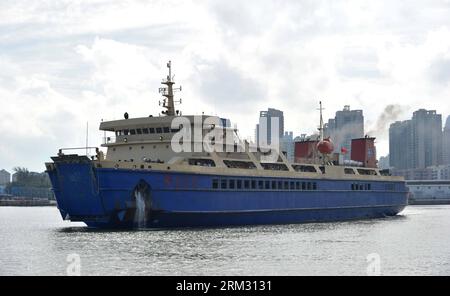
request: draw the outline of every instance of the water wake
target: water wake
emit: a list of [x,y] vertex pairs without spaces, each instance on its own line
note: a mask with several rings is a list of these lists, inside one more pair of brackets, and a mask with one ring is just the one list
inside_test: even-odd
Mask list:
[[136,207],[135,215],[134,219],[135,225],[139,228],[145,228],[146,226],[146,207],[145,200],[143,195],[138,189],[135,193]]

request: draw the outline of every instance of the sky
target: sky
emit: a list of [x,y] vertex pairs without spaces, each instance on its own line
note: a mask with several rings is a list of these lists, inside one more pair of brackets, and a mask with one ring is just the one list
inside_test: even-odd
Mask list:
[[[160,113],[158,87],[167,73],[166,62],[171,59],[176,82],[184,88],[178,95],[184,103],[178,107],[185,114],[209,114],[229,118],[236,124],[243,138],[252,138],[260,111],[271,107],[285,111],[285,130],[293,131],[295,136],[316,132],[319,119],[317,109],[320,99],[325,106],[324,118],[328,119],[345,105],[364,110],[366,130],[376,137],[379,156],[388,154],[387,132],[389,121],[409,119],[418,108],[435,109],[446,118],[450,113],[450,0],[370,1],[311,0],[181,1],[32,0],[0,1],[0,129],[3,137],[0,143],[0,167],[11,171],[14,166],[23,166],[35,171],[45,171],[44,163],[62,147],[80,147],[86,145],[86,126],[88,122],[89,146],[100,146],[103,134],[97,130],[101,120],[121,119],[125,111],[133,118]],[[384,110],[396,110],[387,115]]]

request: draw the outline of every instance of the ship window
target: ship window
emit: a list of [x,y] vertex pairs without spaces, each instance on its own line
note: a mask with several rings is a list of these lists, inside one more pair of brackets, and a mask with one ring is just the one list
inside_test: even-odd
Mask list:
[[201,166],[208,167],[215,167],[215,162],[211,159],[189,159],[188,164],[189,162],[189,165]]
[[286,165],[282,163],[261,163],[262,167],[266,170],[271,170],[284,171],[288,171],[288,169]]
[[300,187],[300,183],[298,180],[296,183],[296,190],[300,190],[301,188]]
[[258,189],[264,189],[264,182],[260,180],[258,182]]
[[143,128],[142,130],[144,134],[149,134],[149,129],[147,128]]
[[315,167],[310,165],[293,165],[294,170],[298,172],[311,172],[315,173],[317,172]]
[[264,184],[262,180],[259,180],[258,183],[258,189],[260,189],[260,190],[264,189]]
[[230,189],[234,189],[235,187],[235,180],[234,179],[230,179],[229,182],[229,187]]
[[278,181],[277,184],[278,182],[278,187],[277,187],[279,190],[284,188],[283,187],[282,181]]
[[355,184],[352,183],[351,186],[351,190],[355,190]]
[[306,182],[302,182],[302,190],[306,190]]
[[359,186],[359,190],[364,190],[363,185],[361,183]]
[[142,134],[142,129],[136,129],[137,134]]
[[324,173],[325,175],[325,167],[324,166],[320,166],[319,168],[323,175]]
[[251,185],[252,189],[256,189],[256,180],[251,180]]
[[224,164],[229,168],[249,169],[256,169],[256,167],[253,162],[245,161],[240,161],[224,160]]
[[153,128],[149,128],[149,133],[151,134],[155,133],[155,129]]
[[311,190],[312,189],[312,185],[311,182],[307,182],[307,190]]
[[227,180],[226,179],[222,179],[221,182],[221,189],[226,189],[227,187]]
[[171,129],[171,131],[172,133],[176,133],[180,131],[180,128],[176,129]]
[[156,133],[158,134],[162,133],[162,128],[156,128]]
[[288,190],[289,188],[289,182],[288,181],[284,181],[284,185],[283,189]]
[[245,189],[249,189],[250,187],[250,181],[248,180],[244,180],[244,187]]
[[345,168],[344,171],[345,174],[355,174],[354,170],[351,168]]
[[213,179],[212,182],[212,187],[213,189],[217,189],[218,187],[218,179]]
[[265,189],[268,190],[270,189],[270,181],[265,181]]
[[377,175],[377,172],[375,170],[363,169],[357,169],[358,173],[361,175]]
[[272,181],[271,183],[272,185],[271,184],[271,189],[277,189],[277,185],[276,187],[277,183],[276,181]]
[[170,128],[168,127],[164,127],[163,130],[164,133],[169,133],[170,132]]
[[317,183],[315,182],[313,182],[313,188],[311,189],[316,190],[317,190]]
[[242,187],[242,180],[237,180],[236,185],[237,189],[241,189]]
[[129,131],[130,130],[126,129],[122,132],[124,132],[124,135],[129,135]]
[[130,135],[135,135],[136,134],[136,130],[132,129],[130,131]]
[[295,189],[295,182],[291,181],[290,184],[290,189],[293,190]]

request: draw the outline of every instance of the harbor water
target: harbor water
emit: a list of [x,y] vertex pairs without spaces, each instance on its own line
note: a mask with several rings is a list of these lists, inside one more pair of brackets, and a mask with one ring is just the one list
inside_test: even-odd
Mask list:
[[103,231],[89,229],[81,223],[72,223],[62,220],[56,207],[0,207],[0,275],[70,275],[74,272],[83,275],[363,275],[450,275],[450,205],[437,206],[408,206],[399,216],[380,219],[348,222],[202,229],[119,231]]

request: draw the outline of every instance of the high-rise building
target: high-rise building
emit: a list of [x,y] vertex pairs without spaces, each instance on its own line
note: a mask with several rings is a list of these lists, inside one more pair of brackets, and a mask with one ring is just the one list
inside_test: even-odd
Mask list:
[[398,169],[407,169],[413,167],[413,145],[413,137],[412,120],[407,120],[405,121],[398,121],[390,125],[389,132],[389,162],[391,167]]
[[346,105],[343,110],[336,112],[335,118],[328,120],[324,127],[324,137],[330,137],[334,144],[335,148],[335,152],[340,152],[343,147],[347,152],[344,156],[344,160],[349,160],[351,153],[351,145],[352,139],[355,139],[364,137],[364,118],[362,110],[351,110],[350,106]]
[[450,116],[448,116],[446,122],[443,134],[443,164],[448,165],[450,164]]
[[10,183],[11,175],[9,172],[3,169],[1,170],[0,171],[0,185],[8,185],[6,184]]
[[431,166],[436,166],[442,164],[442,118],[441,114],[436,114],[435,110],[430,111],[423,109],[421,109],[413,113],[413,117],[412,122],[413,122],[414,142],[415,151],[414,160],[414,168],[425,168]]
[[281,151],[285,153],[287,158],[289,162],[294,162],[294,155],[295,145],[294,141],[293,132],[285,132],[281,142]]
[[[260,111],[260,116],[259,121],[260,123],[256,125],[256,141],[257,145],[261,145],[260,144],[265,141],[260,141],[261,136],[260,133],[264,133],[266,136],[267,144],[271,145],[272,141],[272,136],[271,132],[272,128],[272,118],[278,118],[278,129],[276,133],[280,144],[284,135],[284,116],[282,111],[273,108],[269,108],[268,111]],[[263,120],[267,120],[267,130],[261,130],[261,123]]]
[[436,166],[442,164],[442,118],[440,114],[436,114],[436,111],[430,111],[423,109],[414,112],[412,120],[400,121],[391,124],[389,131],[389,145],[390,163],[391,167],[401,170],[406,169],[424,169],[430,166]]

